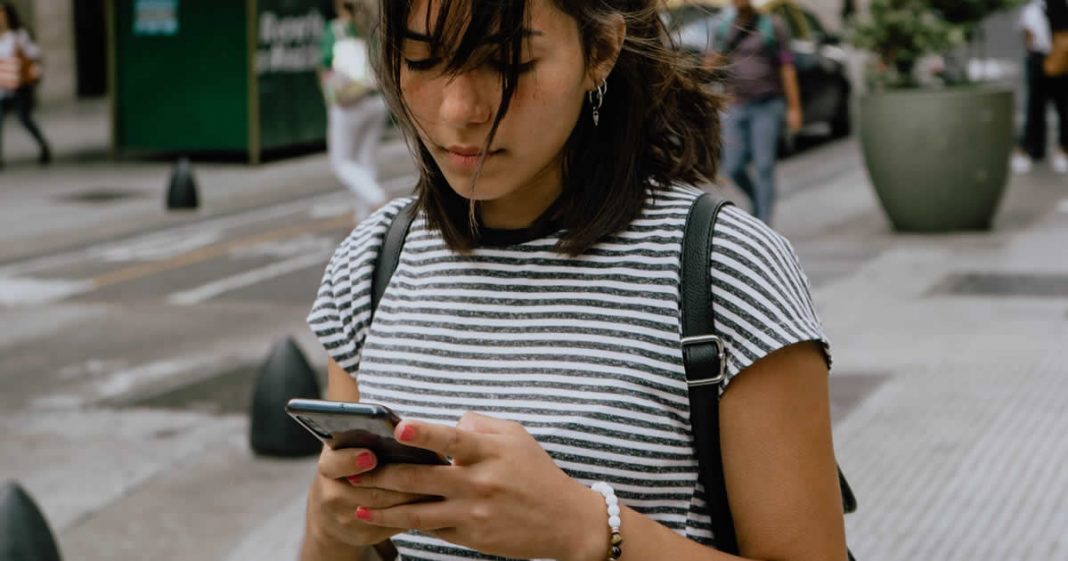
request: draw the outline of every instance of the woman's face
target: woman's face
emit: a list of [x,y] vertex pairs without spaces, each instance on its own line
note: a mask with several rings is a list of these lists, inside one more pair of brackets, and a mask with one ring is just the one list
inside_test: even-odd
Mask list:
[[[424,69],[410,64],[432,58],[428,43],[411,38],[404,41],[400,86],[404,102],[413,117],[421,139],[454,191],[465,198],[482,201],[482,221],[490,227],[517,228],[531,224],[558,196],[562,188],[562,150],[583,111],[586,92],[595,86],[588,71],[576,21],[546,0],[531,0],[530,41],[525,41],[520,61],[525,65],[509,107],[485,159],[476,184],[474,180],[502,95],[501,75],[491,64],[454,76],[442,75],[438,68]],[[437,3],[432,0],[415,0],[408,25],[410,31],[426,37],[427,10],[432,10],[430,21],[435,21]]]

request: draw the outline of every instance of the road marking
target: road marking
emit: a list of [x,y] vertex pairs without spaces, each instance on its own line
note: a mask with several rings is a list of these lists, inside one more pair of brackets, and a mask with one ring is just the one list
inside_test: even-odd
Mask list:
[[304,234],[316,233],[351,226],[352,218],[346,215],[319,221],[280,228],[190,252],[164,261],[136,265],[97,276],[91,279],[94,290],[151,276],[199,263],[246,248]]
[[44,305],[52,303],[80,294],[91,291],[93,287],[92,283],[87,281],[69,281],[45,279],[19,278],[0,276],[0,306],[6,306],[10,307]]
[[190,290],[172,294],[167,301],[174,305],[192,305],[199,304],[225,293],[250,286],[311,267],[324,265],[329,259],[330,254],[314,253],[279,262],[257,269],[252,270],[233,276],[215,281]]
[[166,235],[159,235],[137,240],[132,243],[102,249],[87,257],[101,259],[107,262],[139,262],[162,261],[220,242],[222,232],[218,230],[209,230],[184,236]]

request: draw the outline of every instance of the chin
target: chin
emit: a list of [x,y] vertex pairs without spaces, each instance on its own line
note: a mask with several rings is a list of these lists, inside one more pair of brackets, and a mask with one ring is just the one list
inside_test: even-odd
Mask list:
[[480,178],[477,184],[472,189],[471,182],[473,178],[469,176],[461,177],[450,177],[446,174],[446,179],[454,192],[462,198],[479,202],[483,202],[495,200],[506,196],[511,190],[495,181],[488,180],[484,177]]

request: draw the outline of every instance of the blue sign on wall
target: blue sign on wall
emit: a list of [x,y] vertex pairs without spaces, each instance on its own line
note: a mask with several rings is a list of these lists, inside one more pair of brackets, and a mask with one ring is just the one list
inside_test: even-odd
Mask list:
[[133,31],[134,35],[148,36],[152,35],[165,36],[175,36],[179,30],[178,8],[179,0],[135,0],[134,5]]

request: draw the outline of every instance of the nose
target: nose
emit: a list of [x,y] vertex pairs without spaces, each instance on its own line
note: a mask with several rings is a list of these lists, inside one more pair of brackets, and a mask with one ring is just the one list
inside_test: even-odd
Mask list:
[[440,110],[441,118],[447,125],[458,128],[463,128],[485,124],[491,121],[493,114],[493,105],[491,100],[500,98],[499,80],[488,80],[477,71],[472,71],[459,74],[448,79],[443,86]]

